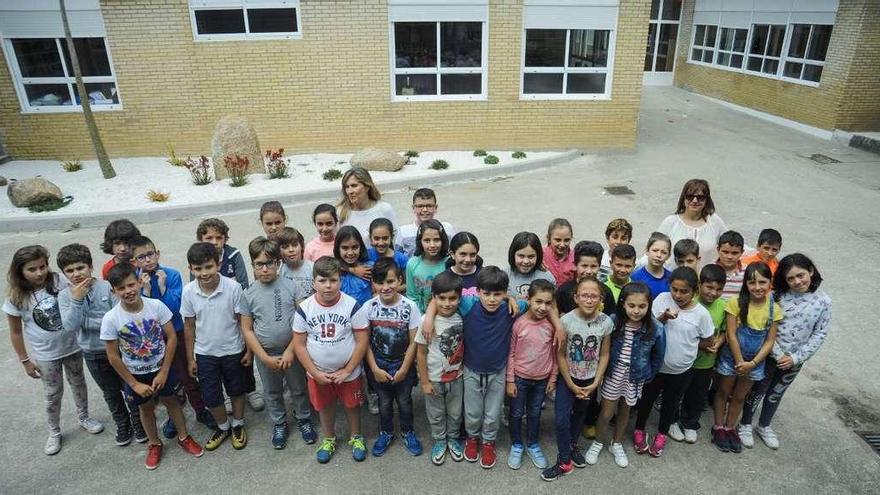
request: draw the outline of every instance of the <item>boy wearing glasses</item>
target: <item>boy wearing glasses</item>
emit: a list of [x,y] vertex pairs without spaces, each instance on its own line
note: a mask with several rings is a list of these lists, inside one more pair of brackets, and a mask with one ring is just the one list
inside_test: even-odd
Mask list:
[[318,437],[311,422],[311,409],[307,392],[305,371],[294,355],[292,326],[297,302],[309,296],[298,283],[279,274],[282,256],[279,244],[264,237],[256,237],[248,246],[254,272],[255,283],[249,286],[243,293],[240,306],[242,332],[246,344],[254,356],[257,369],[260,375],[269,416],[274,425],[271,442],[275,449],[285,449],[289,432],[284,395],[285,383],[292,398],[298,428],[305,444],[313,444]]
[[[395,250],[402,251],[409,257],[413,257],[416,246],[416,234],[421,223],[434,218],[438,207],[436,196],[434,190],[427,188],[420,188],[414,192],[412,207],[416,222],[401,226],[394,238]],[[447,222],[441,222],[446,232],[450,240],[456,233],[452,225]]]
[[[160,253],[150,238],[139,235],[132,238],[129,243],[131,251],[131,262],[137,270],[137,276],[142,285],[141,296],[159,300],[172,312],[171,322],[177,334],[180,345],[176,346],[173,365],[180,378],[185,395],[196,414],[197,420],[212,429],[216,427],[216,423],[204,403],[198,383],[187,372],[186,348],[183,344],[183,333],[184,326],[180,311],[183,284],[180,272],[172,268],[160,265]],[[162,433],[167,438],[173,438],[177,433],[174,423],[169,419],[162,425]]]

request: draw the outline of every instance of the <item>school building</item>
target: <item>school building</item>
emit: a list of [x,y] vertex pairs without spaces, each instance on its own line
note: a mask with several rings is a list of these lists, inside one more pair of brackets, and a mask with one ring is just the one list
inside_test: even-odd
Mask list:
[[[635,146],[640,99],[645,85],[670,84],[824,130],[880,130],[880,4],[875,0],[321,0],[65,0],[88,97],[110,156],[165,156],[169,144],[180,154],[208,153],[215,124],[226,114],[241,114],[253,124],[264,148],[284,146],[289,152],[348,151],[368,146],[390,149],[501,149],[628,148]],[[5,61],[0,71],[0,151],[16,158],[86,158],[94,155],[81,113],[57,0],[1,0],[0,5],[0,43]]]

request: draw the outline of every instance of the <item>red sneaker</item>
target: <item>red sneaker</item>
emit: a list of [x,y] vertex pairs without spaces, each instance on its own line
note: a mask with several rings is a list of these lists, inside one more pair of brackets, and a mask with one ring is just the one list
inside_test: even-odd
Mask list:
[[150,444],[148,447],[147,453],[145,461],[145,466],[147,470],[152,470],[156,469],[159,465],[161,460],[163,445],[161,444],[157,445]]
[[178,439],[178,445],[184,450],[188,453],[197,458],[202,456],[204,452],[203,448],[189,435],[183,440]]
[[495,465],[496,459],[495,442],[486,442],[482,444],[482,448],[480,464],[482,468],[487,469],[491,468]]
[[464,458],[469,462],[476,462],[479,457],[478,448],[479,450],[479,439],[475,437],[468,437],[465,442],[464,454]]

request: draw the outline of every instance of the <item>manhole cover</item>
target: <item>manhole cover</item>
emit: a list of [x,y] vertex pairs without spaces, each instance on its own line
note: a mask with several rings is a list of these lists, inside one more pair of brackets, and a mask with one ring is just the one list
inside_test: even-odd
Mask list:
[[840,161],[830,157],[823,154],[812,154],[810,157],[811,160],[817,163],[822,164],[840,163]]
[[607,194],[614,195],[633,195],[636,193],[626,186],[608,186],[603,188]]
[[855,431],[872,449],[876,453],[880,456],[880,432]]

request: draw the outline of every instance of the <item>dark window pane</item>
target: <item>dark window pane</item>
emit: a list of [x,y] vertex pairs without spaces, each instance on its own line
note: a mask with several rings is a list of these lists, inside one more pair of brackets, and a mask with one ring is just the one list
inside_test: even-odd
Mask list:
[[532,67],[561,67],[564,65],[565,53],[565,42],[566,30],[533,29],[526,30],[526,43],[525,66]]
[[681,11],[681,0],[663,0],[663,9],[662,16],[663,20],[679,20]]
[[748,33],[748,29],[737,29],[734,36],[733,51],[740,52],[744,52]]
[[654,56],[656,36],[657,24],[651,23],[649,26],[649,30],[647,43],[646,48],[646,55],[644,67],[644,71],[653,71],[653,66]]
[[808,49],[806,53],[806,58],[819,61],[824,61],[826,56],[833,26],[827,25],[814,25]]
[[808,81],[819,82],[820,80],[823,68],[822,66],[806,64],[804,68],[803,79]]
[[702,57],[702,50],[698,49],[693,49],[692,51],[691,60],[696,61],[701,61]]
[[423,67],[436,67],[437,62],[436,29],[436,23],[414,22],[416,23],[395,23],[395,33],[396,67],[400,68]]
[[783,76],[787,77],[799,79],[800,78],[803,65],[800,63],[789,62],[784,65]]
[[248,28],[250,33],[275,33],[296,32],[298,29],[296,22],[296,13],[294,8],[284,8],[254,9],[252,8],[248,10]]
[[752,54],[763,55],[765,50],[769,31],[769,26],[765,25],[754,25],[753,30],[751,46],[749,52]]
[[705,50],[703,56],[703,62],[710,63],[712,63],[714,54],[714,50]]
[[730,63],[730,54],[722,52],[719,52],[718,57],[717,63],[720,65],[728,66]]
[[659,4],[661,0],[652,0],[651,4],[650,19],[652,20],[656,20],[658,19],[659,11]]
[[441,94],[447,95],[462,94],[468,94],[477,95],[481,94],[482,76],[479,74],[443,74],[441,77]]
[[[119,102],[114,83],[85,83],[86,91],[89,96],[89,102],[93,105],[97,105],[118,104]],[[74,93],[77,105],[81,104],[79,93],[75,84],[73,86]]]
[[733,41],[735,30],[731,28],[722,28],[719,46],[719,49],[724,50],[730,51],[733,46]]
[[770,36],[766,56],[779,57],[781,54],[785,36],[785,26],[772,26],[770,30]]
[[669,72],[673,70],[677,37],[678,25],[674,24],[662,24],[660,30],[660,35],[657,53],[656,72]]
[[567,80],[567,93],[572,94],[603,94],[605,91],[605,86],[606,74],[591,73],[589,74],[575,74],[569,73]]
[[410,95],[437,95],[436,80],[436,75],[432,74],[413,74],[411,75],[396,75],[396,94],[405,96]]
[[776,74],[778,71],[779,61],[771,59],[765,59],[763,67],[762,72],[768,74]]
[[810,25],[800,24],[794,24],[792,30],[788,56],[796,58],[803,58],[805,53],[809,35]]
[[700,46],[704,46],[705,40],[705,33],[706,29],[704,25],[697,25],[695,31],[694,44]]
[[[112,76],[111,69],[103,38],[75,38],[74,43],[80,66],[83,77],[100,76]],[[61,44],[70,77],[74,75],[67,43],[62,38]]]
[[706,45],[704,46],[710,47],[714,47],[716,43],[717,26],[707,26],[706,35]]
[[65,76],[55,39],[50,38],[46,39],[13,39],[12,43],[21,73],[22,77],[61,77]]
[[743,55],[733,55],[732,57],[730,66],[733,67],[737,68],[741,68],[743,63]]
[[524,74],[524,94],[562,94],[563,74],[533,74]]
[[761,68],[763,59],[759,57],[749,57],[748,60],[747,69],[749,70],[758,72]]
[[482,51],[482,22],[445,22],[440,24],[441,36],[441,67],[480,67]]
[[240,34],[245,33],[245,29],[243,13],[243,9],[231,9],[227,10],[196,10],[195,15],[197,31],[198,34]]
[[570,36],[569,49],[570,53],[568,67],[607,67],[608,48],[610,36],[610,31],[604,30],[570,30]]
[[67,84],[24,84],[26,96],[30,106],[34,107],[39,106],[52,106],[71,105],[69,90]]

